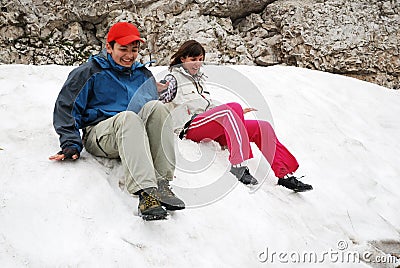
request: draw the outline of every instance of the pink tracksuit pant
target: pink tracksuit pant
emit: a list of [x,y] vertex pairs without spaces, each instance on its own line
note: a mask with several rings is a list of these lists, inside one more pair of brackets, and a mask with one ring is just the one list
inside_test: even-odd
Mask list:
[[210,139],[218,142],[223,146],[228,146],[230,154],[229,161],[234,165],[239,164],[253,157],[250,142],[254,142],[258,147],[271,166],[274,172],[276,177],[281,178],[290,173],[294,172],[299,166],[294,156],[288,151],[286,147],[279,142],[271,125],[267,121],[257,120],[244,120],[243,109],[239,103],[227,103],[211,109],[197,116],[192,122],[186,134],[186,138],[198,142],[204,139]]

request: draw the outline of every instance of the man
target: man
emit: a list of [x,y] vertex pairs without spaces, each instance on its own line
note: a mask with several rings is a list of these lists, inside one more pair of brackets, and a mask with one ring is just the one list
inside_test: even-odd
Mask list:
[[[168,184],[173,178],[175,166],[175,157],[172,124],[167,108],[159,101],[157,91],[166,86],[156,82],[150,71],[142,64],[135,61],[138,55],[141,40],[139,31],[132,23],[120,22],[112,26],[107,34],[106,49],[99,54],[90,58],[88,62],[73,70],[63,86],[56,101],[54,112],[53,124],[60,137],[60,145],[62,150],[48,159],[53,160],[78,159],[84,145],[88,152],[96,156],[112,158],[120,158],[125,171],[126,185],[128,192],[139,196],[138,213],[146,220],[166,219],[167,210],[177,210],[185,208],[184,202],[175,196]],[[82,129],[83,137],[81,138],[79,129]]]

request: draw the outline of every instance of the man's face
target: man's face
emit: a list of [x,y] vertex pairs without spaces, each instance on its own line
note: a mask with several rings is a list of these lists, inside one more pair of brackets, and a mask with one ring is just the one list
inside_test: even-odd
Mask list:
[[139,48],[139,44],[136,41],[132,43],[127,45],[121,45],[117,43],[114,44],[114,48],[113,49],[109,43],[106,44],[107,53],[109,53],[115,62],[120,65],[124,67],[131,67],[135,61],[138,55]]

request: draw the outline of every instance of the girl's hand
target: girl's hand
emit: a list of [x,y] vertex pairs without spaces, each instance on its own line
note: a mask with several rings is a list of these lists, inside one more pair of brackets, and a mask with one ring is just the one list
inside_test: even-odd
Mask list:
[[[160,93],[168,88],[169,82],[169,81],[161,80],[163,81],[157,82],[156,81],[157,91]],[[165,81],[165,83],[160,83],[163,82],[164,82]]]

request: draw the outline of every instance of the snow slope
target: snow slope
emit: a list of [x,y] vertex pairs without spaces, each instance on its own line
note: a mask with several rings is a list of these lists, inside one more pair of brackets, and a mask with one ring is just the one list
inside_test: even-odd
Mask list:
[[[58,151],[58,138],[52,127],[52,112],[58,92],[72,67],[58,66],[1,65],[0,73],[0,267],[261,267],[296,263],[296,254],[314,252],[319,258],[318,267],[396,267],[393,263],[380,264],[351,262],[339,258],[346,252],[371,253],[370,258],[391,254],[400,254],[400,216],[398,209],[400,202],[400,141],[400,126],[398,116],[400,112],[400,92],[350,78],[301,68],[277,66],[267,68],[243,66],[231,67],[255,84],[268,104],[278,137],[298,159],[300,167],[296,175],[307,175],[303,180],[315,186],[313,191],[300,194],[294,193],[276,185],[276,179],[270,172],[268,165],[254,147],[255,159],[248,162],[258,178],[264,179],[260,188],[251,189],[237,182],[215,201],[172,213],[167,221],[145,222],[137,216],[137,198],[130,196],[118,186],[122,174],[120,162],[96,158],[84,151],[79,161],[57,163],[49,161],[47,157]],[[182,165],[183,158],[195,158],[204,153],[213,155],[215,160],[204,172],[190,174],[180,169],[176,172],[175,187],[179,189],[212,183],[213,178],[228,176],[228,154],[211,142],[198,145],[190,141],[176,139],[179,149],[178,164]],[[393,245],[390,252],[375,245],[379,242]],[[338,253],[339,259],[328,257],[325,252]],[[308,267],[309,262],[300,260],[300,266]],[[156,73],[166,70],[158,67],[151,69]],[[224,101],[224,94],[217,95]]]

